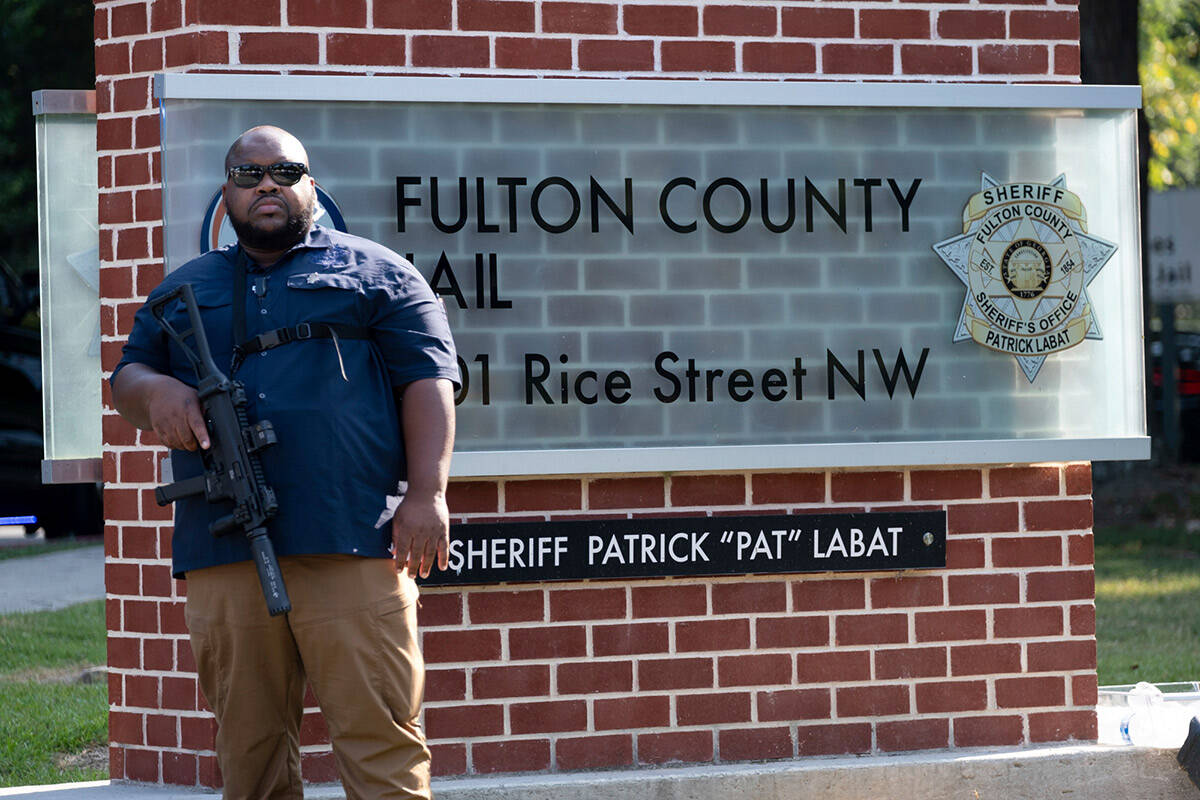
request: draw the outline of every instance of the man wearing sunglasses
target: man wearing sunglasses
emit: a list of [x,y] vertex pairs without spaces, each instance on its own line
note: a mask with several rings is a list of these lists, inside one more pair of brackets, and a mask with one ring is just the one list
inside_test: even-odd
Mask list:
[[[267,526],[293,607],[287,614],[269,617],[244,536],[211,536],[208,524],[229,510],[196,495],[177,501],[172,555],[175,577],[186,577],[188,625],[202,691],[218,720],[217,749],[226,799],[301,798],[299,738],[306,681],[322,707],[348,798],[429,798],[429,754],[418,719],[425,675],[416,632],[416,575],[447,566],[448,524],[445,491],[454,431],[453,392],[460,375],[443,308],[423,278],[403,258],[373,242],[312,224],[317,194],[302,143],[279,127],[256,127],[240,136],[228,150],[222,195],[239,244],[209,252],[171,272],[139,311],[112,382],[114,404],[121,414],[171,448],[175,481],[203,473],[198,451],[210,447],[190,365],[153,320],[148,304],[184,283],[191,283],[215,360],[246,386],[248,420],[271,420],[279,442],[261,453],[266,480],[277,494],[279,510]],[[182,309],[174,309],[175,328],[186,329]]]

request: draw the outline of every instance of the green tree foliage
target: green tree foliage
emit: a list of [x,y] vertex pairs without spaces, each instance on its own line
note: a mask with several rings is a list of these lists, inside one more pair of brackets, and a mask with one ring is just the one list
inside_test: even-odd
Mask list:
[[1140,17],[1141,39],[1140,77],[1144,92],[1145,113],[1150,127],[1150,144],[1148,182],[1151,188],[1161,189],[1200,185],[1200,0],[1142,0]]
[[31,94],[36,89],[91,89],[94,85],[93,46],[93,3],[89,0],[0,0],[0,256],[19,272],[37,269],[37,224],[34,119],[32,115]]

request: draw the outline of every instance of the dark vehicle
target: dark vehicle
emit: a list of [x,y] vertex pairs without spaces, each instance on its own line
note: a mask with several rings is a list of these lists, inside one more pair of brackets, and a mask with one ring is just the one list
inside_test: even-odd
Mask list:
[[47,538],[102,535],[103,517],[99,486],[95,484],[42,484],[41,465],[43,455],[40,340],[38,330],[21,324],[37,307],[36,290],[24,285],[7,264],[0,262],[0,525],[23,525],[28,535],[41,528]]
[[[1177,370],[1176,375],[1180,431],[1179,454],[1181,462],[1200,462],[1200,333],[1175,332],[1175,344],[1177,355]],[[1162,343],[1157,337],[1151,343],[1151,354],[1153,370],[1151,393],[1153,413],[1162,418]]]

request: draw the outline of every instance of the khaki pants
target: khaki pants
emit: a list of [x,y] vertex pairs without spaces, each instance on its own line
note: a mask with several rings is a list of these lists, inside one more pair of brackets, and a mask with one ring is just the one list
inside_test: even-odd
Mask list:
[[275,618],[268,616],[253,563],[246,562],[188,572],[187,618],[201,688],[218,721],[216,749],[224,781],[224,800],[290,800],[303,797],[300,772],[299,735],[306,678],[310,683],[330,729],[334,756],[349,800],[384,798],[429,798],[429,754],[418,719],[425,673],[416,633],[416,586],[406,573],[398,577],[390,559],[333,555],[281,557],[281,569],[294,610]]

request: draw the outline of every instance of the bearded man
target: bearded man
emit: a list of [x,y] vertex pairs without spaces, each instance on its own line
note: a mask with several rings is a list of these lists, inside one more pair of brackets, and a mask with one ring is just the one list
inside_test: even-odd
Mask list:
[[[219,723],[216,746],[227,799],[302,798],[299,735],[306,681],[311,686],[328,723],[336,762],[349,798],[429,798],[429,754],[418,719],[425,675],[416,632],[416,574],[427,576],[434,563],[446,569],[449,524],[445,494],[454,430],[453,392],[460,375],[443,307],[411,264],[379,244],[312,224],[317,195],[303,144],[283,129],[261,125],[242,134],[227,151],[222,195],[239,243],[209,252],[171,272],[139,311],[112,380],[114,406],[124,417],[171,448],[176,481],[203,473],[199,451],[211,446],[189,362],[154,320],[148,305],[184,283],[192,284],[214,359],[246,386],[248,418],[271,420],[279,443],[260,454],[266,478],[277,494],[279,509],[267,526],[293,606],[288,614],[269,617],[245,536],[211,536],[208,524],[228,513],[228,506],[195,496],[177,501],[172,549],[173,573],[186,580],[188,625],[201,688]],[[167,308],[177,330],[188,329],[184,308]]]

